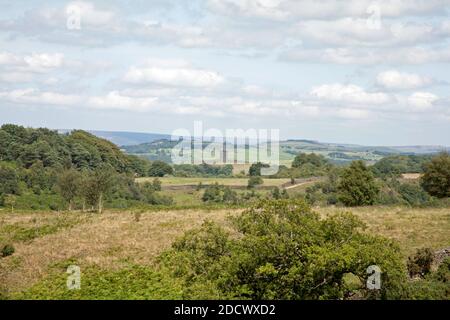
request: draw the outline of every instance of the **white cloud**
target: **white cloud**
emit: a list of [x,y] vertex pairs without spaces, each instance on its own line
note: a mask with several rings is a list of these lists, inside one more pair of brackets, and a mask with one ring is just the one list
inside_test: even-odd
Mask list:
[[380,0],[376,1],[370,0],[330,0],[326,1],[308,0],[208,0],[209,7],[213,12],[224,15],[228,15],[234,17],[253,17],[274,20],[299,19],[324,19],[354,16],[368,16],[367,10],[372,4],[379,5],[382,15],[388,17],[396,17],[406,15],[428,15],[438,13],[445,9],[448,3],[444,0],[418,0],[414,1],[394,0]]
[[128,70],[123,79],[126,82],[136,84],[152,83],[165,86],[194,87],[208,88],[209,87],[216,87],[224,83],[225,79],[219,74],[213,71],[195,68],[191,66],[187,62],[167,60],[159,64],[154,61],[150,60],[142,67],[132,67]]
[[396,70],[390,70],[379,73],[376,80],[377,84],[387,89],[414,89],[430,85],[433,82],[431,78],[412,73],[400,72]]
[[53,92],[41,91],[37,89],[33,88],[28,88],[26,89],[18,89],[4,92],[0,92],[0,99],[10,102],[20,104],[50,105],[61,106],[70,106],[78,104],[81,102],[81,98],[78,95],[64,94]]
[[87,106],[100,109],[112,109],[132,111],[137,111],[141,112],[150,110],[155,107],[155,103],[159,100],[155,97],[137,98],[122,95],[122,94],[116,91],[113,91],[104,96],[100,96],[92,97],[87,100]]
[[327,84],[316,87],[313,88],[310,92],[311,95],[319,99],[330,101],[350,103],[357,104],[366,104],[373,105],[388,103],[391,99],[387,94],[380,92],[371,93],[366,91],[362,88],[358,86],[350,84],[346,85],[336,83],[334,84]]
[[27,71],[38,72],[45,72],[51,69],[63,67],[64,55],[60,53],[56,53],[52,54],[44,53],[40,54],[34,53],[30,55],[23,58],[25,63],[26,63],[26,67]]
[[368,110],[355,109],[349,108],[344,108],[340,109],[337,109],[335,112],[336,116],[340,118],[349,119],[365,119],[370,118],[371,114]]
[[408,97],[407,101],[410,107],[412,107],[412,110],[417,111],[426,111],[432,108],[434,103],[440,98],[434,94],[427,92],[417,92],[412,94],[412,95]]
[[280,56],[281,60],[296,62],[304,62],[325,63],[347,65],[362,65],[389,64],[414,65],[430,63],[446,63],[450,62],[450,48],[434,49],[423,47],[381,48],[358,48],[350,47],[346,48],[308,49],[308,48],[286,50]]

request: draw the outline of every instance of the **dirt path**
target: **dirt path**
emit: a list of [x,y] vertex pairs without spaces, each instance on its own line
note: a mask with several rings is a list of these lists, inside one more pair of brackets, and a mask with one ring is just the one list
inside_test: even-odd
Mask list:
[[304,185],[316,183],[316,182],[320,181],[320,178],[315,178],[311,179],[303,180],[292,185],[292,184],[283,185],[284,189],[288,190],[296,188]]

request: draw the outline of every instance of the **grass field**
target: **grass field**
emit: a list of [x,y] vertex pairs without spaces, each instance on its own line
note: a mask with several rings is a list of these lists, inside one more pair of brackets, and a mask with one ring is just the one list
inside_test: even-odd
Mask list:
[[[162,182],[162,188],[168,187],[179,186],[197,186],[200,182],[204,185],[208,185],[216,183],[227,186],[234,187],[246,187],[248,183],[248,178],[204,178],[200,177],[194,178],[186,177],[188,178],[180,177],[165,177],[161,178],[157,178]],[[282,185],[290,182],[290,179],[264,179],[263,186],[270,187],[282,186]],[[154,178],[138,178],[136,182],[143,183],[148,181],[150,182],[154,180]]]
[[[107,282],[121,274],[121,270],[138,267],[137,273],[147,271],[139,269],[139,266],[151,267],[159,253],[170,247],[171,243],[186,230],[199,226],[206,218],[227,226],[227,216],[237,214],[240,210],[228,210],[183,210],[150,212],[141,214],[131,211],[110,211],[102,215],[79,213],[16,213],[0,212],[0,231],[2,241],[12,242],[16,250],[15,254],[0,260],[0,290],[5,294],[11,295],[27,289],[46,278],[56,276],[64,278],[67,264],[76,263],[83,270],[91,270],[92,277],[90,281],[98,281],[103,275]],[[419,247],[429,247],[437,249],[450,246],[450,209],[414,209],[403,207],[367,207],[348,209],[368,224],[368,232],[379,234],[398,241],[405,258]],[[314,208],[323,216],[342,210],[338,208]],[[158,290],[152,297],[167,297]],[[145,276],[158,277],[151,274]]]

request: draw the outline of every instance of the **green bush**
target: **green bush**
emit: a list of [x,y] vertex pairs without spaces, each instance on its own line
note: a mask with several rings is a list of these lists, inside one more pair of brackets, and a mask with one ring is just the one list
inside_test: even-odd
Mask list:
[[433,261],[434,256],[433,251],[429,248],[421,248],[423,249],[418,249],[416,253],[413,257],[409,257],[408,260],[407,266],[410,277],[420,276],[423,277],[430,273]]
[[14,246],[10,244],[7,244],[2,247],[1,253],[2,257],[6,257],[11,255],[14,254],[15,250]]
[[408,282],[406,288],[407,288],[405,298],[409,299],[418,300],[450,300],[450,258],[446,258],[441,264],[436,272],[431,272],[422,279],[417,280]]
[[259,176],[251,176],[248,181],[248,183],[247,187],[250,189],[263,184],[264,182],[264,180]]
[[214,184],[206,186],[202,198],[202,202],[215,203],[237,204],[239,200],[237,193],[227,186],[219,185],[218,183],[214,183]]
[[[376,292],[375,297],[386,298],[395,298],[404,294],[402,285],[406,280],[406,274],[398,248],[392,241],[363,233],[364,224],[350,213],[341,213],[322,220],[304,201],[274,200],[263,200],[235,218],[231,218],[233,231],[231,234],[212,222],[206,222],[201,228],[189,231],[161,256],[161,262],[174,276],[183,280],[185,288],[183,298],[204,299],[336,299],[347,298],[356,292],[363,297],[373,297],[374,293],[368,292],[365,288],[366,271],[369,266],[376,265],[382,269],[382,288]],[[360,279],[360,285],[351,292],[344,279],[349,273]]]
[[398,189],[397,189],[399,193],[403,200],[405,200],[409,205],[414,206],[419,206],[428,203],[431,199],[429,195],[424,191],[420,185],[412,183],[404,183],[399,185]]
[[62,268],[54,271],[47,277],[23,292],[11,298],[16,299],[39,300],[166,300],[181,299],[182,289],[179,283],[174,279],[163,273],[156,271],[154,267],[132,265],[119,270],[105,270],[95,266],[91,266],[81,269],[82,277],[80,290],[68,290],[66,282],[67,278],[66,268]]

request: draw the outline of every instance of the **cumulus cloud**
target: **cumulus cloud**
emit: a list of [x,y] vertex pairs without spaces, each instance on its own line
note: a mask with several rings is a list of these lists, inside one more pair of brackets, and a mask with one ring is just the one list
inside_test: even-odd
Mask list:
[[26,89],[18,89],[10,91],[0,92],[0,99],[9,102],[20,104],[44,105],[67,106],[72,106],[77,104],[82,101],[80,97],[76,95],[70,94],[65,94],[54,92],[48,92],[33,88],[28,88]]
[[132,111],[148,111],[155,107],[155,104],[158,100],[158,98],[154,97],[139,98],[126,96],[116,91],[113,91],[104,96],[98,96],[92,97],[87,100],[87,106],[100,109],[112,109]]
[[414,93],[408,97],[407,101],[409,105],[413,110],[418,111],[426,111],[432,108],[434,103],[440,98],[436,95],[428,92],[416,92]]
[[165,86],[198,87],[205,88],[218,86],[224,83],[225,79],[218,73],[213,71],[196,68],[192,66],[187,62],[183,61],[176,61],[170,60],[162,61],[160,60],[154,61],[149,60],[143,67],[132,67],[128,70],[123,79],[126,82],[136,84],[152,83]]
[[444,48],[434,48],[418,47],[389,48],[379,49],[381,48],[330,48],[320,49],[298,48],[287,50],[281,53],[280,60],[295,62],[304,62],[323,63],[345,65],[365,65],[388,64],[415,65],[433,63],[446,63],[450,62],[450,49],[446,47]]
[[358,104],[367,104],[372,105],[383,104],[391,101],[391,98],[387,94],[380,92],[373,92],[375,93],[368,92],[361,87],[352,84],[346,85],[338,83],[333,84],[327,84],[315,87],[311,90],[310,94],[314,97],[321,99],[330,101],[351,103]]
[[219,14],[232,16],[251,17],[274,20],[287,19],[324,19],[354,16],[367,16],[369,7],[374,4],[378,5],[386,17],[398,17],[404,15],[427,15],[439,13],[446,7],[447,3],[445,0],[423,0],[413,1],[391,0],[382,0],[375,2],[372,0],[331,0],[327,1],[303,0],[208,0],[208,4],[210,9]]
[[378,85],[390,90],[403,89],[415,89],[423,87],[430,85],[433,81],[430,77],[422,76],[417,74],[411,73],[400,72],[396,70],[388,70],[378,74],[376,81]]

